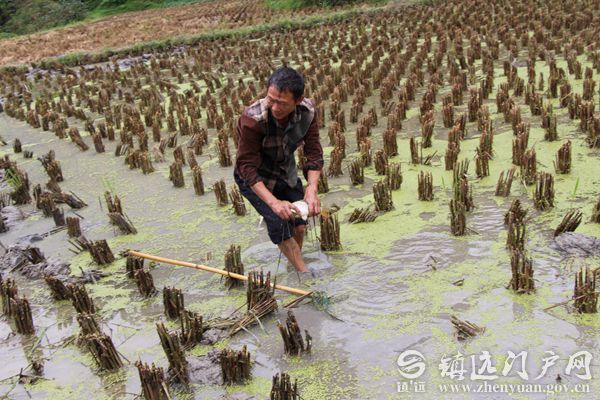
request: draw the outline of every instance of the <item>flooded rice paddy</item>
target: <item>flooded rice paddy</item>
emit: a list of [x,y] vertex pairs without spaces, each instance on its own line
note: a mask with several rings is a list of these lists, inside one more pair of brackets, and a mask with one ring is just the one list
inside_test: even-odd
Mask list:
[[[585,217],[576,232],[591,237],[600,237],[600,224],[590,222],[600,183],[600,149],[589,147],[577,121],[569,119],[567,109],[558,107],[558,99],[546,100],[556,108],[559,141],[545,142],[539,116],[532,116],[520,97],[515,97],[525,121],[531,123],[529,146],[536,149],[538,171],[554,172],[555,152],[566,140],[572,140],[572,173],[555,176],[555,207],[542,212],[533,208],[533,188],[515,178],[509,198],[494,196],[498,175],[512,166],[513,131],[493,102],[500,84],[505,78],[501,64],[494,65],[494,89],[487,101],[494,129],[494,153],[488,177],[476,178],[472,161],[468,177],[472,184],[475,209],[467,214],[467,235],[458,238],[450,233],[448,202],[452,197],[453,172],[443,169],[448,136],[438,106],[432,147],[423,151],[434,155],[431,165],[410,164],[409,137],[420,134],[418,103],[413,101],[398,135],[398,154],[389,159],[401,163],[403,178],[402,188],[392,192],[394,208],[370,223],[348,224],[348,217],[355,208],[373,204],[372,185],[380,179],[372,167],[365,168],[365,184],[352,186],[347,174],[329,178],[330,192],[320,196],[325,207],[339,206],[341,252],[320,252],[317,226],[309,230],[303,252],[308,263],[322,273],[319,277],[302,283],[270,242],[255,210],[240,218],[230,207],[218,207],[210,188],[204,196],[194,195],[189,167],[184,167],[185,188],[175,189],[169,179],[170,153],[165,163],[154,162],[155,171],[145,176],[124,164],[124,157],[113,156],[117,142],[105,141],[106,153],[80,150],[72,143],[0,113],[0,136],[8,143],[0,152],[16,161],[32,183],[45,183],[48,177],[37,158],[53,149],[64,174],[63,191],[73,191],[89,205],[79,210],[82,232],[90,240],[106,239],[117,260],[107,266],[97,267],[88,252],[73,254],[65,231],[44,235],[54,229],[54,222],[31,204],[19,207],[25,217],[0,236],[1,244],[29,243],[40,248],[47,258],[69,262],[73,276],[92,267],[109,275],[86,287],[95,303],[102,330],[111,336],[126,365],[116,372],[100,372],[92,357],[74,341],[79,331],[75,312],[69,301],[54,301],[43,280],[32,280],[10,273],[31,303],[36,333],[28,337],[13,333],[12,321],[3,316],[0,324],[0,394],[13,399],[134,399],[141,391],[135,360],[168,367],[154,324],[164,321],[169,329],[178,329],[178,322],[166,322],[160,295],[145,300],[125,274],[125,258],[118,253],[131,249],[165,257],[223,268],[223,256],[231,244],[240,244],[245,271],[269,270],[280,284],[328,293],[332,300],[325,311],[306,302],[294,310],[301,327],[313,336],[313,352],[301,357],[285,356],[276,321],[286,319],[283,307],[259,325],[212,345],[198,345],[186,353],[189,357],[202,356],[213,348],[248,346],[254,361],[251,380],[245,385],[227,386],[191,383],[189,389],[173,388],[173,398],[222,399],[268,398],[273,374],[282,370],[298,381],[302,399],[485,398],[588,398],[598,392],[600,321],[596,314],[579,314],[569,305],[547,308],[573,298],[574,275],[583,267],[598,268],[598,259],[593,255],[570,254],[556,245],[552,233],[569,209],[581,209]],[[246,302],[246,293],[241,287],[228,291],[219,277],[187,268],[147,262],[157,288],[176,287],[184,292],[186,309],[202,314],[205,319],[227,317]],[[510,253],[506,248],[505,214],[515,197],[528,209],[526,250],[533,261],[535,293],[517,294],[507,288],[511,275]],[[445,384],[473,383],[473,390],[484,381],[470,375],[474,371],[495,373],[499,378],[487,383],[508,385],[539,384],[542,390],[535,393],[441,393]],[[198,159],[207,189],[223,177],[229,189],[233,184],[232,167],[220,167],[214,148],[216,130],[210,129],[210,144]],[[139,233],[123,236],[109,223],[103,195],[105,189],[119,195],[125,211]],[[412,349],[422,354],[426,369],[411,381],[399,367],[399,356]],[[565,371],[571,356],[580,351],[590,352],[592,380],[585,380]],[[450,317],[454,316],[486,328],[481,335],[465,341],[458,341]],[[459,158],[473,160],[480,137],[476,122],[468,123]],[[18,383],[14,377],[34,360],[43,360],[44,374],[34,383]],[[418,201],[418,172],[433,173],[434,201]],[[464,378],[441,376],[443,359],[464,356]],[[526,351],[526,379],[519,375],[518,360],[510,372],[503,369],[511,355]],[[347,124],[348,160],[360,156],[352,140],[357,124]],[[11,145],[17,137],[33,159],[14,154]],[[535,65],[536,75],[550,76],[547,63],[538,59]],[[558,355],[556,363],[541,376],[546,356]],[[332,150],[327,141],[327,128],[321,128],[327,163]],[[374,149],[381,148],[381,120],[372,140]],[[379,107],[377,91],[367,98],[366,108]],[[488,352],[493,370],[482,368],[481,356]],[[281,307],[295,297],[277,291]],[[574,92],[581,93],[582,80],[571,80]],[[586,384],[590,393],[573,393],[574,388]],[[527,68],[518,68],[518,75],[527,80]],[[566,69],[566,61],[558,56],[557,67]],[[583,54],[577,59],[585,66],[591,65]],[[81,122],[70,117],[69,124],[81,126]],[[65,206],[65,216],[75,215]],[[438,96],[450,93],[446,86]],[[480,73],[480,59],[474,63]],[[92,147],[89,135],[83,138]]]

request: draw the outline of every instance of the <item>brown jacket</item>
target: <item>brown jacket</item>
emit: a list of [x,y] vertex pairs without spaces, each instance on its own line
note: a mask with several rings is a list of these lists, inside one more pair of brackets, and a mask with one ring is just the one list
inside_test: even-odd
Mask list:
[[283,180],[291,187],[295,186],[297,181],[297,172],[294,152],[299,145],[304,144],[304,154],[305,160],[303,172],[306,178],[307,170],[321,170],[323,166],[323,151],[319,139],[319,131],[313,102],[305,98],[290,116],[287,126],[283,127],[278,124],[271,114],[266,104],[266,99],[262,99],[249,106],[239,118],[237,131],[238,137],[238,147],[236,160],[235,171],[250,187],[260,180],[272,191],[277,179]]

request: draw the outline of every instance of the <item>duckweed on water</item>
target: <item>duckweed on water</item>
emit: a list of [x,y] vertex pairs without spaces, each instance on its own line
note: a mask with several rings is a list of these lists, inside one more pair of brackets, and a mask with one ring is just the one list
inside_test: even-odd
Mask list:
[[[318,349],[326,360],[289,360],[291,377],[299,379],[303,399],[385,398],[394,386],[364,392],[364,386],[383,386],[395,376],[389,342],[398,341],[400,348],[415,336],[427,348],[428,358],[456,352],[473,353],[488,349],[497,363],[504,361],[506,347],[517,352],[527,346],[540,351],[551,339],[553,345],[573,347],[595,337],[600,326],[593,315],[570,314],[566,306],[543,312],[544,307],[571,297],[572,272],[560,265],[564,257],[547,247],[551,240],[550,233],[570,208],[581,207],[587,219],[596,200],[600,171],[597,150],[590,150],[581,140],[585,134],[566,116],[567,109],[556,108],[559,125],[559,142],[544,142],[544,129],[517,97],[524,121],[532,124],[528,147],[537,149],[539,171],[553,172],[554,153],[564,140],[573,140],[573,169],[571,174],[556,177],[556,207],[540,214],[531,207],[532,188],[515,179],[509,199],[492,196],[499,172],[512,167],[511,150],[513,135],[493,101],[500,83],[506,80],[503,69],[496,63],[494,88],[488,104],[496,133],[489,177],[474,180],[473,164],[468,178],[473,185],[476,205],[481,206],[467,216],[467,228],[474,222],[482,231],[456,240],[450,237],[447,204],[451,194],[452,173],[442,170],[447,130],[436,127],[432,148],[423,150],[426,156],[437,152],[430,166],[409,164],[408,136],[419,136],[419,99],[426,87],[419,87],[398,136],[399,155],[389,161],[402,163],[403,187],[393,193],[395,209],[379,217],[375,223],[349,225],[345,221],[355,207],[365,207],[373,202],[369,187],[380,178],[368,167],[364,186],[350,188],[347,175],[331,180],[331,195],[323,196],[324,205],[339,201],[343,251],[326,255],[331,268],[317,284],[326,284],[333,294],[349,296],[331,308],[355,305],[342,317],[352,320],[335,332],[342,340],[351,330],[361,341],[367,341],[374,358],[384,355],[390,359],[362,362],[367,356],[348,343],[346,355],[329,348]],[[214,256],[207,264],[222,267],[222,255],[232,242],[247,247],[267,237],[256,229],[257,215],[236,218],[230,208],[216,208],[213,195],[191,196],[189,169],[185,168],[187,189],[175,190],[167,180],[168,163],[156,164],[156,172],[146,177],[121,166],[123,160],[106,154],[72,153],[70,141],[50,140],[51,145],[62,153],[66,178],[65,189],[73,189],[87,199],[95,199],[98,183],[106,175],[113,179],[116,193],[127,195],[124,205],[140,234],[117,237],[94,203],[84,210],[90,239],[107,238],[114,253],[133,246],[144,252],[201,261],[209,251]],[[88,288],[108,326],[119,318],[135,320],[145,327],[138,333],[155,339],[148,347],[129,351],[165,362],[152,325],[160,315],[161,297],[141,301],[133,282],[125,279],[123,259],[98,269],[113,274]],[[163,265],[151,269],[158,287],[173,284],[185,291],[187,307],[206,316],[223,314],[244,304],[244,291],[225,292],[218,278],[199,272]],[[506,231],[499,226],[502,212],[518,196],[530,211],[527,247],[533,257],[537,291],[532,295],[516,295],[504,288],[510,279],[509,258],[504,246]],[[417,254],[411,267],[403,266],[405,249],[399,248],[413,239],[447,242],[442,265],[434,271],[419,263]],[[64,389],[48,384],[49,398],[89,397],[90,391],[121,394],[138,384],[132,367],[125,375],[101,376],[100,383],[88,390],[61,393]],[[457,343],[449,318],[456,314],[489,329],[474,341]],[[214,131],[211,127],[209,145],[198,159],[206,173],[208,183],[223,176],[231,183],[231,171],[221,169],[214,154]],[[421,171],[433,172],[435,199],[430,204],[416,201],[417,174]],[[227,388],[228,393],[239,391],[266,397],[271,379],[261,375],[245,386]],[[378,91],[366,99],[366,110],[376,106],[381,123],[372,130],[373,150],[379,149],[382,126],[385,122]],[[475,126],[471,123],[458,160],[472,159],[479,141]],[[31,130],[19,121],[14,123],[19,133],[33,139],[28,147],[37,152],[42,138],[54,136]],[[72,274],[82,269],[96,268],[86,252],[72,259]],[[359,17],[351,23],[361,25],[372,37],[395,27],[393,23],[373,28]],[[47,179],[33,160],[21,163],[36,182]],[[576,232],[600,237],[600,224],[583,223]],[[266,344],[258,350],[263,355],[280,355],[280,346]],[[47,291],[35,289],[31,298],[43,303],[49,301]],[[537,61],[536,74],[550,75],[547,62]],[[90,375],[95,372],[93,362],[85,355],[82,363]],[[202,356],[211,348],[199,345],[190,353]],[[428,384],[444,383],[434,372],[428,376]],[[582,81],[570,79],[574,91],[582,92]],[[115,328],[116,336],[127,336],[132,329]],[[592,66],[584,55],[577,57],[584,69]],[[559,51],[557,68],[568,68]],[[187,81],[176,89],[179,94],[192,86]],[[448,84],[439,86],[439,97],[448,93]],[[215,388],[194,387],[204,396]],[[474,65],[480,77],[483,63],[478,59]],[[233,85],[242,73],[230,71]],[[226,74],[215,68],[219,80],[225,82]],[[350,138],[356,126],[348,124],[346,135]],[[252,267],[268,259],[260,254]],[[268,332],[273,326],[272,319],[264,321]],[[384,50],[381,61],[395,55]],[[34,217],[28,221],[35,225],[45,221]],[[525,79],[526,68],[518,68],[517,73]],[[558,104],[558,99],[544,99],[544,103]],[[425,43],[422,37],[416,43],[419,50]],[[168,329],[178,329],[177,322],[171,322]],[[508,56],[502,48],[500,63]],[[375,61],[375,55],[369,54],[366,62]],[[74,359],[80,350],[69,349]],[[230,64],[215,66],[228,71]],[[348,139],[349,151],[357,149]],[[96,79],[89,79],[87,85],[96,85]],[[464,278],[462,287],[452,284]],[[326,158],[330,157],[331,147],[325,149]],[[327,319],[317,321],[328,328]],[[441,72],[447,73],[446,58]],[[349,102],[343,102],[347,116]],[[193,397],[177,393],[178,398]],[[230,342],[220,341],[217,348]],[[35,390],[45,390],[42,383]]]
[[[401,304],[397,304],[398,310],[390,309],[387,314],[376,316],[371,318],[374,325],[365,331],[365,338],[372,340],[376,338],[386,337],[390,338],[402,334],[410,334],[418,331],[421,324],[430,321],[431,316],[454,313],[451,308],[456,301],[461,298],[465,301],[476,301],[481,294],[498,287],[503,287],[508,282],[510,270],[500,262],[489,261],[478,263],[464,263],[439,270],[402,278],[402,283],[409,286],[403,291],[406,295]],[[465,280],[463,286],[456,286],[451,283],[464,278]],[[407,310],[407,304],[411,304],[414,308],[410,311]],[[478,279],[479,276],[485,276],[485,279]]]
[[232,394],[240,392],[250,395],[258,396],[261,398],[265,397],[266,398],[268,397],[270,392],[272,383],[271,379],[260,377],[253,377],[247,384],[241,385],[234,385],[226,386],[225,390],[228,394]]
[[208,298],[204,298],[200,301],[195,302],[186,306],[186,308],[190,311],[196,312],[204,316],[212,315],[216,317],[228,316],[223,314],[229,314],[246,303],[246,292],[239,290],[232,290],[227,292],[223,296]]
[[79,400],[86,397],[86,389],[83,385],[77,386],[75,388],[69,385],[61,386],[52,380],[42,380],[37,381],[35,384],[27,384],[23,386],[31,393],[37,396],[44,396],[49,399],[74,400]]
[[224,338],[211,345],[205,345],[199,344],[193,347],[188,353],[193,356],[199,357],[204,356],[210,351],[215,349],[222,350],[222,349],[229,348],[231,344],[231,340],[228,338]]

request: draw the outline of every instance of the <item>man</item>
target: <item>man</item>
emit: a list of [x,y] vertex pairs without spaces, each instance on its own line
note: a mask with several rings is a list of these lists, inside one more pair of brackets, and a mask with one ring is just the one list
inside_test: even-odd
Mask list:
[[[299,273],[311,272],[305,265],[301,253],[306,221],[300,218],[300,210],[291,203],[302,199],[307,203],[310,216],[320,213],[320,201],[317,193],[318,181],[323,165],[323,151],[319,139],[319,131],[313,102],[303,96],[304,90],[304,78],[292,68],[282,67],[275,71],[268,80],[267,96],[246,108],[238,122],[238,148],[234,173],[234,177],[240,191],[264,218],[271,241],[276,244]],[[305,160],[303,172],[308,183],[305,190],[298,176],[294,153],[297,147],[304,142],[304,152]]]

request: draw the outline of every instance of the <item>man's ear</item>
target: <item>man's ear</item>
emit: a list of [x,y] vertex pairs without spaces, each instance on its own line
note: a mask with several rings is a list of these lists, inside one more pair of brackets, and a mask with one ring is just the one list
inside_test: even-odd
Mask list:
[[299,97],[296,101],[296,105],[298,105],[304,100],[304,96],[303,95]]

